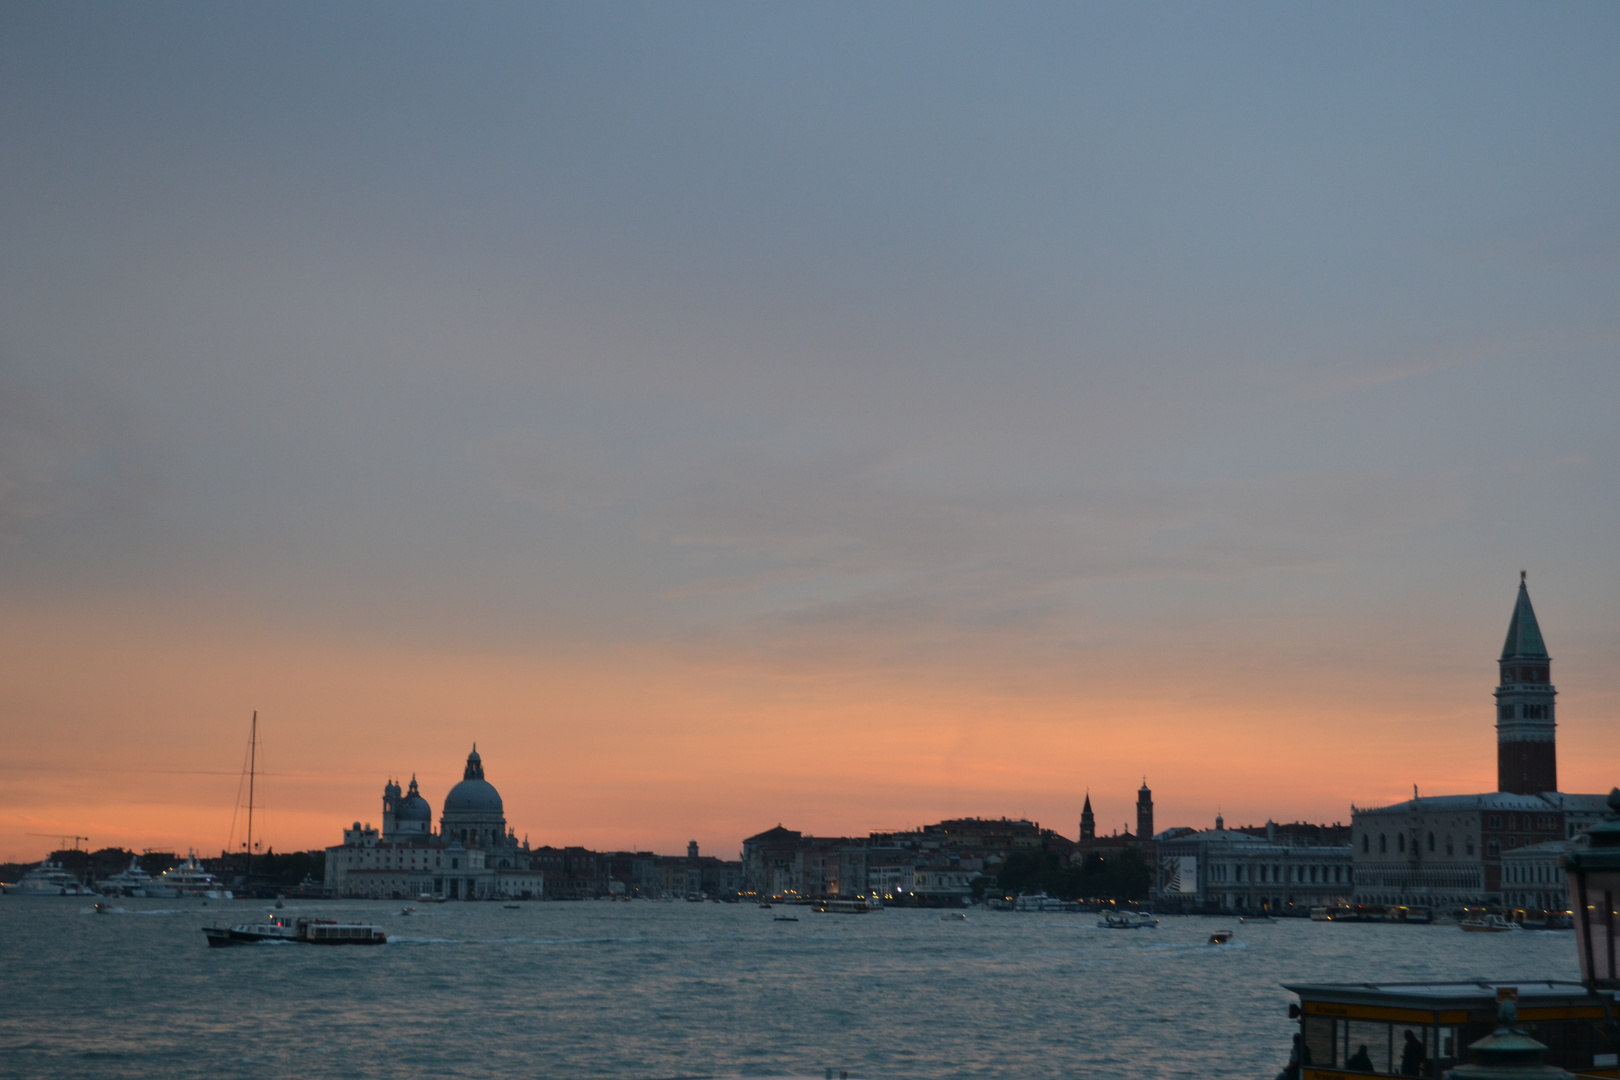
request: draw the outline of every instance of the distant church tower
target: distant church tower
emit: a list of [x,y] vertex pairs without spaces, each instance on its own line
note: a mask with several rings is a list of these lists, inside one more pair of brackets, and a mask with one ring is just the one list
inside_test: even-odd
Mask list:
[[1550,680],[1550,661],[1521,571],[1521,583],[1500,660],[1500,684],[1493,693],[1497,701],[1498,789],[1504,793],[1533,794],[1557,791],[1554,706],[1556,691]]
[[1152,793],[1146,784],[1144,776],[1142,785],[1139,790],[1136,807],[1137,823],[1137,839],[1142,840],[1151,840],[1154,834]]
[[396,780],[390,779],[385,785],[383,796],[382,819],[382,833],[384,837],[392,837],[395,831],[396,820],[396,814],[402,794],[401,789]]
[[1080,819],[1080,841],[1095,840],[1095,824],[1093,812],[1090,802],[1088,792],[1085,799]]

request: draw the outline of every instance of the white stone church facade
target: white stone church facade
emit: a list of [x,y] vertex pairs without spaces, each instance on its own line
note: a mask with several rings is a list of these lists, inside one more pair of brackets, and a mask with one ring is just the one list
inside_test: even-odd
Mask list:
[[502,799],[486,778],[475,746],[464,769],[464,777],[446,796],[437,833],[432,830],[431,809],[413,777],[406,793],[392,779],[384,787],[381,831],[358,822],[343,831],[343,843],[326,849],[325,882],[334,897],[411,900],[542,899],[544,874],[534,866],[527,841],[520,843],[506,824]]

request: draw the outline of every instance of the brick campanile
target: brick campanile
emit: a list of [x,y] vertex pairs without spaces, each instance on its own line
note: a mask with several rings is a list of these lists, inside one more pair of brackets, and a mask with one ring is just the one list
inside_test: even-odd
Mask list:
[[1554,701],[1557,692],[1550,679],[1550,661],[1527,590],[1524,572],[1500,660],[1500,682],[1494,693],[1497,703],[1498,767],[1498,790],[1526,795],[1557,791]]
[[1144,777],[1142,785],[1139,790],[1136,807],[1137,819],[1137,837],[1141,840],[1149,840],[1154,836],[1153,806],[1152,794],[1147,785]]

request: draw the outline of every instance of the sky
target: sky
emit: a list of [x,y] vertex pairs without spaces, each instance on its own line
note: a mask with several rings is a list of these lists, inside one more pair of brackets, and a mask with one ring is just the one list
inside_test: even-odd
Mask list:
[[38,858],[72,835],[102,846],[214,852],[242,841],[240,774],[255,709],[261,737],[255,835],[277,851],[329,845],[351,821],[378,823],[383,783],[414,774],[437,809],[475,741],[512,826],[532,843],[723,854],[772,825],[843,836],[967,815],[1029,817],[1072,837],[1088,790],[1103,832],[1133,823],[1136,786],[1152,785],[1159,826],[1349,818],[1351,806],[1494,788],[1493,667],[1524,569],[1559,685],[1560,787],[1604,792],[1620,780],[1620,118],[1620,8],[1612,4],[64,4],[0,8],[0,771],[0,860]]

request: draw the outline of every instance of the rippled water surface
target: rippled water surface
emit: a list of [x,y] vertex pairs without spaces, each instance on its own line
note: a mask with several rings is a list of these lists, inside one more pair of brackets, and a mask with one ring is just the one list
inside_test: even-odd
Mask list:
[[[83,899],[0,896],[0,1075],[26,1077],[618,1077],[636,1080],[685,1076],[849,1073],[852,1078],[953,1077],[1273,1077],[1286,1054],[1290,1031],[1284,981],[1578,978],[1569,933],[1464,934],[1454,926],[1417,927],[1167,918],[1157,931],[1106,931],[1087,915],[972,912],[964,922],[922,910],[851,916],[737,905],[637,902],[431,905],[406,918],[395,903],[292,904],[289,911],[377,921],[392,935],[388,947],[342,949],[283,944],[210,950],[199,928],[215,921],[254,921],[264,902],[121,901],[117,913],[99,917]],[[1216,927],[1237,930],[1227,947],[1202,944]]]

